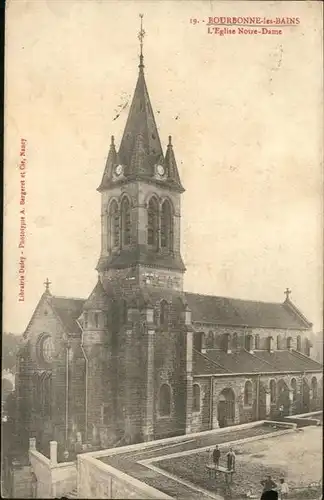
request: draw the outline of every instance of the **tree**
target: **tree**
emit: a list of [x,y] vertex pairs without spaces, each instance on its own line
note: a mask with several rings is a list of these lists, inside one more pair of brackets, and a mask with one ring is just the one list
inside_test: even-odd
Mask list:
[[10,380],[6,379],[7,378],[2,378],[2,401],[6,401],[6,400],[9,395],[13,390],[13,385]]
[[18,335],[13,334],[4,332],[2,335],[2,369],[8,369],[14,372],[16,363],[16,356],[21,337]]

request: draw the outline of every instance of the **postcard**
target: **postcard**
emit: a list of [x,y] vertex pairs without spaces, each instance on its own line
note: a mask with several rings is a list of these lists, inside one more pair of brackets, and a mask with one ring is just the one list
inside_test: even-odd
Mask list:
[[9,498],[259,498],[271,490],[279,498],[320,498],[322,477],[323,297],[323,50],[323,4],[316,1],[249,1],[13,0],[7,2],[5,59],[4,282],[2,378],[2,496]]

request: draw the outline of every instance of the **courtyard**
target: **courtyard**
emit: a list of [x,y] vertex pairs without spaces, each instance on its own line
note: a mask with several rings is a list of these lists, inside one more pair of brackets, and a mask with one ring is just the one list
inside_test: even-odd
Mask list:
[[[198,451],[193,454],[185,454],[158,461],[154,461],[154,465],[160,469],[191,483],[217,494],[235,499],[242,499],[249,492],[259,498],[262,488],[260,482],[269,473],[277,484],[281,477],[285,478],[291,488],[291,498],[315,498],[319,487],[307,488],[310,484],[319,482],[322,476],[322,427],[310,426],[291,433],[246,443],[233,445],[236,455],[236,472],[229,491],[222,479],[209,478],[206,467],[211,460],[211,450]],[[225,443],[221,448],[221,458],[220,465],[226,466],[226,453],[230,447]]]

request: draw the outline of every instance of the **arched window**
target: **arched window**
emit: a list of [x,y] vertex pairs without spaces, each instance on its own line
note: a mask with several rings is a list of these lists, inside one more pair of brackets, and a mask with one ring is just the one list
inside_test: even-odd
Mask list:
[[290,349],[288,350],[292,349],[292,337],[288,337],[287,340],[287,349]]
[[169,385],[165,384],[163,384],[160,389],[159,398],[159,412],[161,416],[169,416],[171,412],[171,391]]
[[276,382],[273,380],[271,380],[270,383],[270,400],[272,404],[276,402]]
[[99,314],[100,313],[96,312],[94,314],[94,324],[95,328],[98,328],[99,326]]
[[251,381],[246,381],[244,388],[244,405],[249,406],[253,405],[252,404],[252,385]]
[[158,203],[156,199],[155,198],[151,198],[148,205],[148,220],[147,241],[148,245],[155,247],[157,247],[158,239]]
[[292,378],[291,383],[291,388],[293,392],[293,401],[296,401],[297,397],[297,382],[295,378]]
[[129,245],[131,242],[131,216],[130,205],[129,200],[125,197],[122,202],[121,207],[122,230],[122,244],[125,245]]
[[254,344],[253,340],[253,335],[249,334],[250,335],[246,335],[244,339],[245,343],[245,349],[250,352],[251,351],[253,351],[253,344]]
[[164,300],[162,300],[160,304],[160,325],[166,326],[168,322],[168,303]]
[[312,395],[313,399],[317,399],[317,389],[318,385],[316,377],[313,377],[311,381]]
[[299,334],[297,337],[297,351],[301,352],[302,348],[301,341],[301,337]]
[[249,351],[253,350],[253,335],[249,334],[246,334],[244,338],[244,345],[246,350]]
[[119,246],[119,240],[120,226],[118,208],[117,202],[115,200],[111,203],[109,213],[110,222],[110,226],[111,244],[113,248]]
[[258,350],[260,349],[260,336],[261,335],[257,334],[255,336],[255,349]]
[[305,340],[305,354],[310,357],[312,344],[310,340],[307,337]]
[[281,348],[281,336],[279,335],[277,335],[277,350],[280,350]]
[[200,387],[198,384],[194,384],[193,387],[193,411],[195,412],[199,412],[200,410]]
[[203,347],[203,341],[204,333],[202,332],[195,332],[194,335],[194,349],[198,351],[199,352],[201,352]]
[[239,349],[238,348],[238,334],[236,333],[234,333],[232,338],[232,342],[233,350]]
[[165,249],[172,250],[173,244],[173,232],[172,215],[172,211],[170,203],[166,200],[162,203],[161,216],[161,247]]
[[212,349],[214,346],[214,335],[212,331],[209,331],[207,339],[207,348]]

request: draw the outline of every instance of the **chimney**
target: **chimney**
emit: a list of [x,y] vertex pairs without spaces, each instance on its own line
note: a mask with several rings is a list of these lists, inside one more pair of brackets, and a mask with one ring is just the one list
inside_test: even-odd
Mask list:
[[268,349],[270,353],[274,352],[274,340],[272,336],[269,336],[268,339]]

